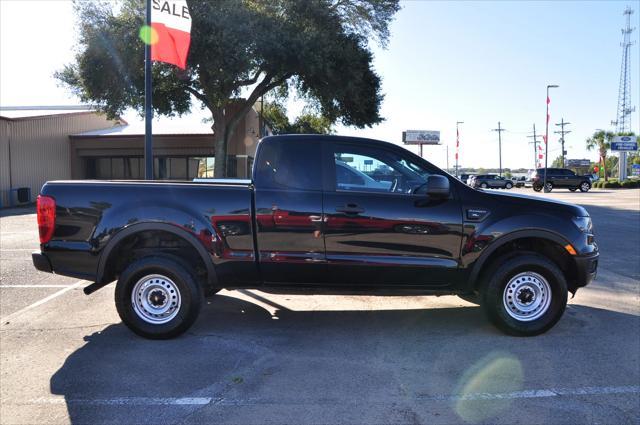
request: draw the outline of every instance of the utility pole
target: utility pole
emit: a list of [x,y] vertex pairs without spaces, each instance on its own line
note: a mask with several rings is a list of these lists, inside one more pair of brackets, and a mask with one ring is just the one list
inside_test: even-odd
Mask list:
[[456,124],[456,147],[455,158],[456,162],[455,167],[455,176],[458,177],[458,166],[459,146],[459,124],[463,124],[465,122],[457,121]]
[[571,131],[569,130],[564,130],[565,126],[570,124],[572,123],[566,122],[565,123],[562,117],[561,122],[562,123],[557,123],[554,125],[562,127],[560,131],[554,131],[554,133],[559,134],[561,135],[561,139],[562,157],[562,167],[566,166],[565,165],[565,151],[564,146],[565,140],[564,138],[565,134],[571,133]]
[[533,144],[534,150],[534,170],[538,168],[537,163],[538,165],[538,143],[535,122],[533,125],[533,135],[527,136],[525,137],[532,138],[533,138],[533,142],[528,142]]
[[498,128],[496,129],[492,129],[492,131],[496,131],[498,132],[499,142],[499,175],[502,176],[502,170],[501,151],[501,133],[506,130],[502,127],[501,129],[501,124],[502,123],[498,122]]
[[446,171],[449,172],[449,152],[448,143],[446,146]]

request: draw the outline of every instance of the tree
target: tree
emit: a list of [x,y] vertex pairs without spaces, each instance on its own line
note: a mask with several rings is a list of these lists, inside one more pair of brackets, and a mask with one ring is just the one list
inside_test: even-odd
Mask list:
[[553,160],[553,161],[551,165],[552,168],[564,168],[563,157],[562,155],[558,156]]
[[[226,176],[227,146],[239,122],[261,96],[276,88],[291,88],[317,110],[328,122],[363,128],[383,121],[379,113],[381,101],[380,78],[373,70],[369,40],[375,40],[384,47],[389,37],[388,25],[399,8],[398,0],[323,0],[309,1],[287,0],[187,0],[192,20],[191,43],[186,72],[165,64],[153,64],[153,105],[155,113],[170,116],[183,114],[191,110],[194,99],[211,112],[215,144],[215,177]],[[69,87],[84,101],[96,104],[112,118],[131,106],[142,113],[144,106],[144,47],[137,35],[144,22],[143,3],[138,0],[123,0],[117,11],[109,2],[75,2],[79,22],[78,52],[74,62],[55,74],[57,78]]]
[[291,123],[288,118],[286,109],[280,102],[270,102],[265,104],[262,113],[264,118],[274,134],[328,134],[332,132],[332,123],[325,117],[319,114],[308,111],[304,112]]
[[603,169],[604,177],[605,181],[609,180],[608,179],[607,170],[607,152],[611,146],[611,140],[614,136],[614,133],[610,132],[606,132],[602,130],[597,130],[593,135],[593,136],[586,140],[586,146],[588,150],[592,150],[597,149],[599,154],[600,162]]

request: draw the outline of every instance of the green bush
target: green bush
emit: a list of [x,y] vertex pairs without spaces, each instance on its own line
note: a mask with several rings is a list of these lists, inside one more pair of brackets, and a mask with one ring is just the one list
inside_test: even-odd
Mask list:
[[620,183],[616,180],[612,180],[605,182],[604,187],[605,188],[619,188],[621,187]]
[[626,180],[621,183],[621,187],[624,188],[635,188],[640,187],[640,183],[636,180]]

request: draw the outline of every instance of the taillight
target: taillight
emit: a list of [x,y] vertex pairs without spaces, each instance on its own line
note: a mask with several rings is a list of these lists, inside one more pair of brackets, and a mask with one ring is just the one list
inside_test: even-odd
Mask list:
[[37,218],[39,233],[40,243],[44,244],[50,241],[54,233],[56,213],[56,204],[54,198],[47,196],[39,195],[37,199]]

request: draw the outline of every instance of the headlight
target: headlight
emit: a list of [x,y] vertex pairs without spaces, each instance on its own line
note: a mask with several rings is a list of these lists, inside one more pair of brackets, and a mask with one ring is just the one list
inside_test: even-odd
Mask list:
[[586,217],[574,217],[572,220],[578,229],[584,233],[591,233],[592,231],[592,222],[591,218],[588,216]]

